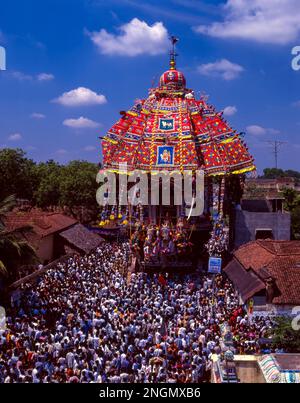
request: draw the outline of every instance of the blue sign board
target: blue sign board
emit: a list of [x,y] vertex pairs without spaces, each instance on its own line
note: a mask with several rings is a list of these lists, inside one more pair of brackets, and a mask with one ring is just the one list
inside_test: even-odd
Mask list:
[[164,131],[173,130],[174,130],[174,119],[172,118],[160,118],[159,123],[159,129]]
[[214,274],[218,274],[221,273],[222,261],[222,259],[218,257],[210,257],[209,260],[208,269],[208,273]]
[[174,163],[174,147],[172,146],[158,146],[157,149],[157,165],[166,166],[172,166]]

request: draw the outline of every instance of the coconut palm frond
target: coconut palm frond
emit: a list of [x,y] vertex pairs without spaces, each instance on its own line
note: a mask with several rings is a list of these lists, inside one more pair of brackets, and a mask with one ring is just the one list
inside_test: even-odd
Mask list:
[[17,243],[20,249],[21,256],[29,258],[33,260],[34,261],[39,261],[35,248],[31,245],[25,241],[21,241]]
[[1,236],[0,239],[0,257],[2,254],[3,258],[5,256],[8,258],[13,259],[17,258],[18,259],[21,257],[22,253],[22,249],[24,241],[20,241],[17,239],[9,235],[10,236]]
[[1,226],[1,222],[0,224],[0,238],[7,237],[7,236],[14,237],[20,237],[20,234],[21,236],[23,232],[29,233],[33,233],[34,231],[32,226],[30,225],[25,225],[21,227],[11,230],[6,231],[4,226],[2,229]]
[[6,248],[12,252],[10,253],[17,254],[19,257],[21,254],[21,248],[18,240],[17,240],[13,238],[7,237],[5,240]]
[[9,278],[9,281],[17,277],[18,269],[23,265],[35,263],[39,262],[35,249],[27,242],[22,238],[22,231],[27,231],[32,230],[32,226],[25,226],[14,231],[7,231],[3,222],[8,212],[12,210],[16,203],[15,196],[10,196],[0,202],[0,276]]
[[0,259],[0,277],[7,277],[8,273],[8,272],[5,265],[4,264]]
[[0,201],[0,218],[2,215],[2,217],[4,216],[13,209],[16,205],[16,199],[15,195],[11,195],[7,197],[4,200]]
[[13,195],[6,197],[4,200],[0,201],[0,231],[3,231],[5,227],[4,223],[4,219],[8,212],[9,212],[15,207],[16,203],[16,199],[15,195]]

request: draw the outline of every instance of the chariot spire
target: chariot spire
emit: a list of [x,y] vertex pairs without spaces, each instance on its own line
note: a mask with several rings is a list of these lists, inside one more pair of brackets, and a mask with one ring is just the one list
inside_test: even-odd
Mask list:
[[172,70],[176,70],[176,57],[179,55],[176,52],[176,43],[180,40],[174,36],[171,36],[170,39],[172,46],[172,48],[170,52],[170,69]]

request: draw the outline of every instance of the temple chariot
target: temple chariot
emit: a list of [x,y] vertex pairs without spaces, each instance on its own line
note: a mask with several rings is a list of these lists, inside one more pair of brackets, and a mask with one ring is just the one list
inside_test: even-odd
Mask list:
[[[119,197],[116,204],[112,206],[108,203],[102,208],[99,226],[103,230],[110,228],[126,233],[130,240],[132,249],[140,265],[144,267],[157,267],[162,268],[183,266],[202,255],[221,257],[228,249],[233,236],[231,211],[241,198],[244,178],[246,173],[255,170],[254,162],[243,139],[243,135],[234,130],[225,119],[222,112],[217,112],[213,106],[209,104],[206,95],[197,99],[193,90],[187,87],[185,76],[177,69],[175,47],[177,39],[172,37],[172,46],[169,69],[161,75],[158,86],[151,88],[146,98],[137,101],[129,110],[120,112],[121,117],[102,139],[103,169],[116,174],[119,191]],[[163,204],[161,194],[154,205],[150,193],[156,178],[161,187],[162,175],[168,173],[190,177],[192,189],[192,200],[186,202],[185,198],[177,198],[185,191],[175,180],[170,182],[170,202]],[[135,199],[124,206],[122,192],[128,191],[132,183],[124,186],[119,178],[123,175],[129,176],[137,170],[147,176],[149,187],[148,203],[138,202],[138,193]],[[196,216],[191,214],[198,184],[195,174],[200,171],[204,174],[202,186],[203,210]]]

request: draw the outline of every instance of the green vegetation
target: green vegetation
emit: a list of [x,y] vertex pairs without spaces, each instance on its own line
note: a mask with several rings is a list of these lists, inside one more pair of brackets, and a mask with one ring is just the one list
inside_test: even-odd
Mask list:
[[273,179],[287,177],[291,177],[295,178],[297,183],[300,183],[300,172],[292,170],[284,170],[276,168],[265,168],[263,172],[265,173],[261,176],[261,178],[266,179]]
[[300,196],[298,192],[296,190],[292,189],[284,189],[282,193],[285,199],[284,206],[285,210],[290,212],[291,214],[291,229],[292,239],[300,240]]
[[56,207],[67,208],[75,217],[81,220],[88,215],[83,213],[89,212],[88,217],[93,218],[97,213],[96,192],[97,188],[96,177],[99,168],[97,164],[84,161],[72,161],[66,165],[61,165],[52,160],[46,162],[36,163],[32,160],[27,158],[25,152],[20,149],[2,149],[0,152],[0,200],[14,193],[18,199],[24,199],[29,200],[32,205],[43,209]]
[[1,200],[13,194],[18,198],[22,198],[32,200],[34,188],[36,185],[36,179],[35,168],[36,164],[32,160],[25,157],[25,152],[20,149],[2,149],[0,152],[0,200]]
[[280,345],[284,350],[286,352],[300,352],[300,331],[293,329],[292,324],[292,318],[285,316],[278,316],[276,319],[276,324],[270,332],[270,336],[272,337],[272,341],[275,347]]

